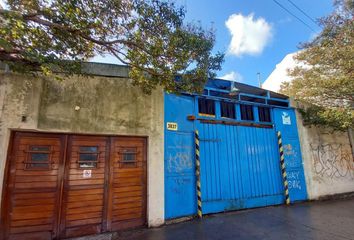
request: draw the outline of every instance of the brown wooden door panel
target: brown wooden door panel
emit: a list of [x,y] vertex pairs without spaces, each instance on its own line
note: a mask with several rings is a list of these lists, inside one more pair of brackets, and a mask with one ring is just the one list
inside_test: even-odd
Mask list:
[[62,227],[62,237],[73,237],[88,234],[79,230],[81,228],[85,230],[87,225],[91,225],[89,234],[98,233],[102,232],[104,219],[106,178],[105,176],[107,161],[107,153],[109,145],[108,137],[84,136],[71,136],[69,141],[68,156],[65,177],[64,198],[62,214]]
[[144,187],[142,186],[131,186],[127,187],[123,187],[115,188],[112,190],[117,193],[121,193],[135,191],[142,191]]
[[24,183],[41,182],[54,182],[56,187],[58,177],[54,175],[49,175],[41,174],[40,177],[34,177],[30,178],[27,176],[16,176],[15,181],[17,183]]
[[146,143],[144,138],[128,138],[118,137],[112,139],[111,144],[111,195],[110,202],[112,205],[110,209],[111,227],[112,230],[117,230],[144,225],[146,217]]
[[11,222],[11,226],[16,227],[27,226],[31,226],[44,225],[49,224],[53,221],[52,220],[49,216],[49,218],[31,219],[21,220],[13,221]]
[[139,137],[117,137],[74,135],[42,133],[15,132],[11,141],[7,166],[2,206],[2,228],[5,239],[45,239],[73,237],[124,229],[144,225],[146,221],[146,139]]
[[69,209],[74,209],[78,210],[79,209],[83,211],[84,211],[88,208],[93,207],[98,207],[102,209],[102,200],[86,200],[85,202],[79,201],[81,202],[70,202],[66,204],[68,210]]
[[121,192],[118,194],[116,194],[118,198],[122,198],[137,197],[141,197],[141,190],[139,191],[132,191],[134,190],[126,192]]
[[57,235],[57,223],[58,208],[54,207],[59,204],[59,194],[60,178],[58,170],[58,166],[62,164],[63,154],[62,150],[64,146],[63,137],[59,135],[47,134],[16,133],[13,140],[11,156],[8,161],[10,161],[8,165],[11,174],[8,174],[5,197],[3,207],[7,207],[4,219],[5,231],[5,237],[11,239],[21,238],[22,234],[26,232],[25,239],[30,239],[32,235],[38,239],[50,237],[51,238]]
[[105,189],[99,188],[95,189],[88,189],[90,190],[85,189],[73,191],[72,190],[69,194],[69,196],[76,196],[76,195],[80,196],[85,193],[86,194],[103,194],[104,190]]

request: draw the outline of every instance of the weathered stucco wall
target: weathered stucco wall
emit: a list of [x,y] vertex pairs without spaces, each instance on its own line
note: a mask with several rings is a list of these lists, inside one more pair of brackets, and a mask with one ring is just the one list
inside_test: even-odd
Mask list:
[[[20,76],[18,75],[0,72],[0,189],[2,194],[3,181],[5,166],[10,135],[10,129],[30,129],[37,130],[38,114],[40,99],[40,95],[42,87],[42,80],[27,76]],[[22,116],[26,116],[26,121],[22,121]]]
[[330,195],[345,193],[354,192],[354,161],[353,154],[348,132],[340,132],[318,127],[310,126],[304,126],[302,121],[301,114],[297,113],[297,121],[300,140],[307,187],[309,199],[316,199]]
[[[148,136],[148,220],[149,226],[156,226],[164,223],[164,194],[163,127],[163,93],[161,89],[155,91],[150,95],[145,95],[136,87],[132,86],[130,82],[126,77],[126,72],[122,73],[123,78],[118,76],[110,77],[100,76],[90,77],[72,77],[59,81],[52,79],[37,78],[29,76],[18,75],[11,73],[0,72],[0,177],[1,181],[0,188],[2,188],[7,151],[11,129],[22,129],[49,132],[67,132],[97,134],[126,135]],[[104,75],[105,72],[99,69],[100,75]],[[93,66],[89,69],[94,72]]]

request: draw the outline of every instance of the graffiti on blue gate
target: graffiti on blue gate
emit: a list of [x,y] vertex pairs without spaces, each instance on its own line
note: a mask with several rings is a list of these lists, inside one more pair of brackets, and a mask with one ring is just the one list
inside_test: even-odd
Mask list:
[[186,186],[192,182],[192,179],[190,178],[176,178],[172,181],[174,181],[174,183],[171,188],[171,191],[177,194],[184,194],[186,189],[185,188],[184,186]]
[[167,157],[167,168],[168,172],[175,173],[180,173],[184,172],[189,171],[193,168],[193,163],[192,150],[191,146],[170,146],[169,153]]
[[313,164],[314,170],[317,175],[321,177],[327,177],[331,179],[350,178],[354,179],[354,161],[350,146],[349,144],[310,144],[314,160]]
[[284,152],[285,156],[292,156],[297,157],[297,153],[298,154],[292,146],[291,144],[286,144],[282,147],[284,148]]
[[294,168],[299,167],[299,166],[301,163],[301,157],[297,149],[290,144],[284,144],[283,146],[285,158],[286,160],[286,167],[289,168]]
[[287,173],[287,176],[289,189],[296,189],[301,190],[302,188],[300,178],[301,177],[300,172],[299,170],[295,171],[291,171]]

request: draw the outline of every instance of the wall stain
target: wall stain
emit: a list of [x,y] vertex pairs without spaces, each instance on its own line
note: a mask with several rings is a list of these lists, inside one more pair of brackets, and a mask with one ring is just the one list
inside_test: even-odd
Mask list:
[[[155,123],[154,121],[156,117],[153,113],[153,98],[155,95],[143,95],[138,88],[132,87],[128,79],[114,79],[98,77],[96,78],[70,78],[60,82],[50,79],[44,82],[43,90],[41,101],[38,125],[42,129],[59,129],[68,130],[76,132],[103,132],[128,131],[132,133],[140,132],[151,128]],[[80,106],[79,110],[74,110],[75,106]]]

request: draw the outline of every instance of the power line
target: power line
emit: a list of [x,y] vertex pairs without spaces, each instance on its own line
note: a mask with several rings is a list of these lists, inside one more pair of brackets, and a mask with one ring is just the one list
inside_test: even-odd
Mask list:
[[305,12],[298,6],[292,1],[290,0],[286,0],[289,2],[297,9],[302,13],[309,19],[314,23],[317,25],[318,25],[316,21],[310,16]]
[[311,30],[314,32],[315,32],[315,30],[301,19],[294,14],[286,8],[280,3],[276,0],[273,0],[274,2],[287,12],[298,20],[306,26]]

